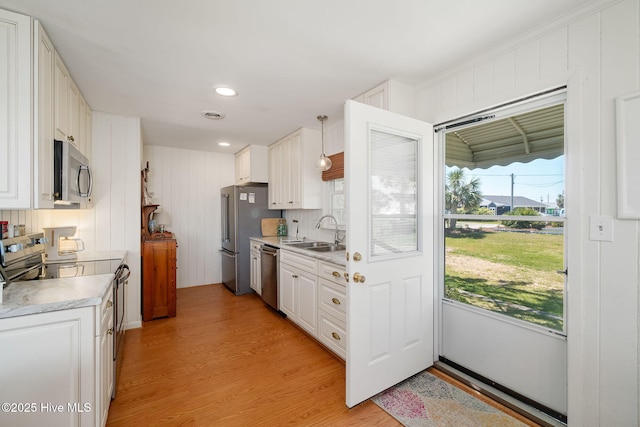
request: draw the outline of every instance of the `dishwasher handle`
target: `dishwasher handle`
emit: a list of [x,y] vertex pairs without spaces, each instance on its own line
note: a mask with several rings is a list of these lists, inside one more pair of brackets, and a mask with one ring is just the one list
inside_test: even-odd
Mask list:
[[260,251],[262,254],[266,254],[271,255],[275,257],[277,257],[278,253],[278,248],[277,248],[270,246],[263,245],[262,247],[261,245]]

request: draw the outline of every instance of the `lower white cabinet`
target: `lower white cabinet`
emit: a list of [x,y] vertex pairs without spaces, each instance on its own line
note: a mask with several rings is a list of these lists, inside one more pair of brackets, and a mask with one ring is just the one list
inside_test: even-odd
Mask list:
[[346,327],[346,308],[347,304],[345,267],[311,257],[285,250],[281,250],[279,289],[280,309],[291,320],[344,360],[346,356],[346,345],[348,337]]
[[346,309],[347,303],[345,267],[324,261],[320,261],[318,267],[319,284],[318,285],[318,320],[319,328],[318,337],[319,341],[339,356],[344,359],[346,358],[346,345],[347,341],[346,318]]
[[114,386],[114,365],[113,361],[114,347],[114,312],[113,293],[110,289],[107,295],[100,307],[97,309],[96,320],[101,319],[99,323],[99,327],[96,331],[96,380],[95,384],[96,392],[96,413],[99,419],[96,419],[96,425],[101,427],[106,424],[108,413]]
[[250,286],[258,295],[262,295],[261,288],[261,257],[260,248],[261,244],[258,242],[250,239]]
[[45,425],[50,426],[105,426],[113,382],[112,336],[107,332],[113,328],[112,290],[108,289],[102,305],[8,318],[0,320],[0,399],[4,404],[0,419],[2,425],[21,426]]
[[287,251],[281,251],[279,286],[280,309],[291,320],[315,337],[317,333],[317,278],[316,273],[317,263],[315,259]]

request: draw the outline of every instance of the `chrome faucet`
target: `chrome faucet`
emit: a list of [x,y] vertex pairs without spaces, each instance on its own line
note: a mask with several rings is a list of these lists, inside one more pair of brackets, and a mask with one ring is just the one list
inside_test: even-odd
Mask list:
[[335,231],[334,242],[336,245],[340,243],[341,239],[339,239],[338,232],[339,234],[338,222],[336,218],[333,215],[329,214],[324,214],[318,221],[316,225],[316,229],[319,229],[323,220],[326,218],[334,219],[333,220],[335,224]]

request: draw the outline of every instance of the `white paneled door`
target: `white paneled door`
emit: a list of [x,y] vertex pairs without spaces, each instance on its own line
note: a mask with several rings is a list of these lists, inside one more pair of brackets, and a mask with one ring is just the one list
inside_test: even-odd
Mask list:
[[433,300],[434,256],[433,252],[434,208],[433,192],[434,180],[431,166],[433,162],[433,128],[430,124],[352,101],[347,101],[345,108],[345,163],[348,210],[347,240],[349,249],[347,326],[349,333],[347,356],[346,405],[351,407],[425,369],[433,364]]

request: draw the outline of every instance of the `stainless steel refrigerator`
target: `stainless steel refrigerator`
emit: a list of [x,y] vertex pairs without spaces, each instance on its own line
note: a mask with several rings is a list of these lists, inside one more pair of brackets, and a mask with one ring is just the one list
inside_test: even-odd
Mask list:
[[224,285],[237,295],[246,294],[252,292],[250,285],[250,237],[261,237],[261,218],[268,218],[281,217],[282,210],[268,210],[268,196],[267,185],[254,184],[243,186],[229,186],[221,189],[221,202],[222,246],[220,251],[222,258],[222,281]]

